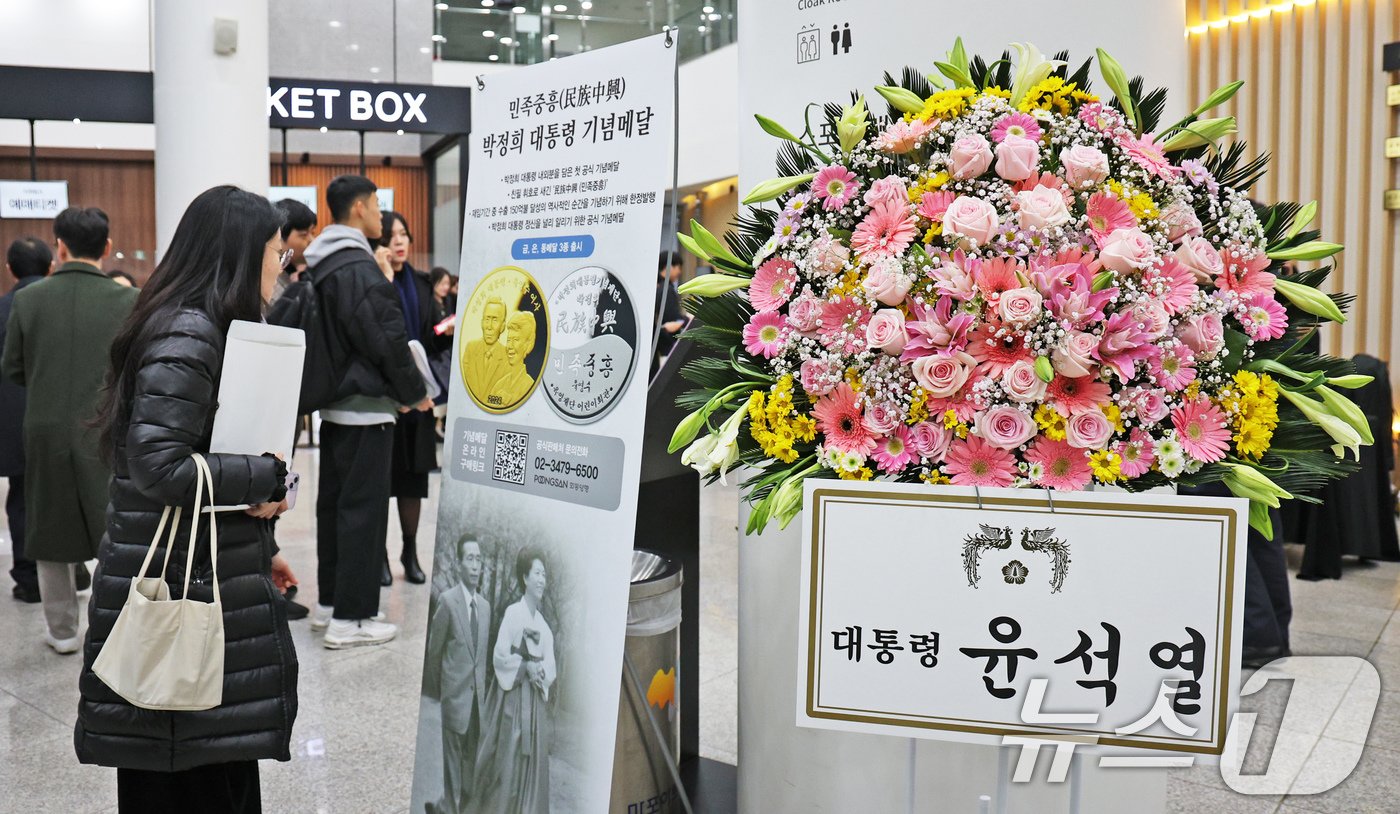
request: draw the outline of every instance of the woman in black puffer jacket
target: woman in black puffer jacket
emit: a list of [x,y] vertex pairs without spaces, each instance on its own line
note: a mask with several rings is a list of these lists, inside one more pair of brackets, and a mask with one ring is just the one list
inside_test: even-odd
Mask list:
[[[280,213],[262,197],[226,185],[203,192],[184,213],[166,254],[112,347],[112,366],[98,419],[113,463],[107,535],[101,543],[91,599],[75,746],[80,761],[117,768],[121,812],[259,812],[258,759],[290,760],[289,742],[296,711],[297,664],[279,589],[296,581],[273,542],[271,519],[285,509],[287,467],[276,457],[208,453],[225,340],[232,319],[257,321],[281,267]],[[165,506],[191,506],[197,481],[192,452],[204,453],[213,472],[215,505],[252,505],[247,511],[219,514],[219,573],[225,631],[225,673],[222,705],[206,711],[175,712],[143,710],[128,704],[92,672],[92,665],[123,606]],[[201,523],[189,597],[211,601],[207,524]],[[184,583],[184,547],[191,518],[186,517],[166,577],[175,598]]]

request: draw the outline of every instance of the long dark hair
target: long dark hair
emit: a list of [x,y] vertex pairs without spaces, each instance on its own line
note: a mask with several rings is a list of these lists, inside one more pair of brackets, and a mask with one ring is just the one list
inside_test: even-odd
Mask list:
[[113,343],[110,356],[111,362],[95,422],[101,429],[102,448],[110,455],[114,448],[113,430],[128,420],[136,375],[150,340],[166,328],[178,310],[189,307],[205,312],[223,333],[234,320],[260,321],[264,305],[261,290],[262,267],[266,244],[279,232],[285,215],[263,197],[226,184],[202,192],[186,209],[166,252],[142,291],[133,309]]

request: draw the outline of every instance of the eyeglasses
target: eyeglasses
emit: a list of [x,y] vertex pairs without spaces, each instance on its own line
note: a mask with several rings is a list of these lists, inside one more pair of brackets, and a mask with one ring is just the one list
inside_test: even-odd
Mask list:
[[295,254],[295,250],[289,248],[282,251],[279,256],[279,262],[282,269],[288,268]]

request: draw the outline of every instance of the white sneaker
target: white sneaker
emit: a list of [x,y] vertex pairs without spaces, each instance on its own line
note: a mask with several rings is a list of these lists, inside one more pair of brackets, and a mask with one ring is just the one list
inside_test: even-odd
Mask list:
[[310,619],[310,628],[314,631],[323,631],[330,625],[334,610],[333,606],[327,606],[318,604],[314,606]]
[[[312,612],[310,626],[313,631],[322,631],[326,630],[332,621],[334,608],[331,606],[326,606],[317,604]],[[384,622],[388,616],[382,611],[372,616],[371,620],[377,622]]]
[[372,646],[384,644],[394,639],[398,632],[398,627],[393,624],[372,619],[352,620],[332,619],[324,638],[324,647],[335,650],[361,646]]
[[81,646],[81,638],[76,636],[71,638],[63,639],[57,639],[53,635],[46,631],[44,635],[44,642],[57,653],[63,655],[69,655],[78,652]]

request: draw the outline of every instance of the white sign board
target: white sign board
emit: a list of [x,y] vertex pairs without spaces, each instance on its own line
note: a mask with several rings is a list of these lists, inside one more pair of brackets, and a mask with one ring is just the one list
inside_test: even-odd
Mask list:
[[0,181],[0,218],[13,219],[55,219],[59,213],[68,208],[68,181]]
[[308,186],[269,186],[268,199],[274,203],[286,199],[296,200],[309,208],[313,214],[318,214],[318,187],[314,185]]
[[381,212],[394,210],[394,205],[395,197],[393,188],[378,188],[377,193],[378,204]]
[[452,371],[413,794],[413,810],[598,812],[608,810],[639,483],[659,234],[664,197],[672,178],[676,51],[656,36],[487,77],[474,96],[458,316]]
[[1186,753],[1220,754],[1236,702],[1241,644],[1235,637],[1242,611],[1248,509],[1246,500],[1114,493],[1068,493],[1016,490],[808,481],[805,506],[797,718],[801,726],[931,739],[998,743],[1007,735]]

